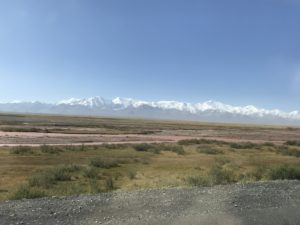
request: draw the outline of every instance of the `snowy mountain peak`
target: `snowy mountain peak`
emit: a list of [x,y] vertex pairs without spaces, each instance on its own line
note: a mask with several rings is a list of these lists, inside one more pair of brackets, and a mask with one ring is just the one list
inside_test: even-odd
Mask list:
[[130,98],[126,98],[116,97],[116,98],[112,100],[113,104],[120,105],[128,106],[132,104],[134,101],[134,100]]
[[126,116],[154,118],[197,120],[219,122],[248,122],[271,123],[287,123],[292,124],[296,123],[300,125],[300,111],[285,112],[277,109],[270,110],[262,108],[258,108],[252,105],[242,106],[234,106],[211,100],[195,104],[176,101],[161,101],[153,102],[138,100],[130,98],[124,98],[118,97],[112,100],[107,100],[99,96],[95,97],[78,99],[79,98],[71,98],[66,100],[60,101],[55,104],[36,102],[22,102],[0,103],[0,111],[5,112],[22,112],[45,113],[73,114],[84,115],[93,115]]
[[58,102],[57,105],[62,105],[79,106],[97,107],[107,104],[105,103],[107,102],[104,98],[97,96],[98,97],[84,98],[82,99],[72,98]]
[[112,102],[113,104],[121,106],[124,108],[133,107],[133,108],[137,108],[143,105],[152,105],[151,103],[144,101],[137,100],[129,98],[122,98],[118,97],[112,100]]
[[123,109],[134,108],[136,109],[142,106],[147,106],[165,111],[170,110],[189,113],[194,114],[200,114],[206,112],[211,112],[224,114],[225,113],[234,115],[238,116],[267,117],[265,116],[277,117],[285,119],[293,119],[300,120],[300,115],[299,111],[285,112],[278,110],[279,109],[267,110],[262,108],[260,109],[252,105],[248,105],[243,107],[237,106],[233,106],[216,101],[211,100],[200,103],[194,104],[176,101],[164,101],[150,102],[138,100],[130,98],[125,98],[117,97],[111,101],[106,100],[101,97],[94,97],[92,98],[77,99],[73,98],[59,102],[57,105],[84,106],[95,108],[100,107],[109,106],[119,111]]

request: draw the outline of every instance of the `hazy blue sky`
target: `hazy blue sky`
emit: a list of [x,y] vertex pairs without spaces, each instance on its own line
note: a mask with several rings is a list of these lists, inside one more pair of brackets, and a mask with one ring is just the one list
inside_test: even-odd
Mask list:
[[97,95],[109,98],[119,96],[136,98],[146,100],[173,100],[196,102],[212,99],[235,105],[253,104],[259,107],[278,108],[285,110],[300,110],[300,0],[180,0],[59,0],[0,0],[0,101],[21,100],[39,100],[51,102],[71,97],[88,97]]

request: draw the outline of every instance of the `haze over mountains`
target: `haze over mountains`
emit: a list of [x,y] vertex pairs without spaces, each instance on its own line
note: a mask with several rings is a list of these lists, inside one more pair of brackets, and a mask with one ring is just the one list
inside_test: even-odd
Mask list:
[[173,101],[164,101],[150,102],[118,97],[112,100],[105,99],[101,97],[93,97],[89,98],[77,99],[73,98],[55,103],[45,103],[36,101],[32,102],[25,102],[17,101],[5,103],[0,103],[0,111],[4,112],[61,114],[70,115],[108,116],[129,117],[151,118],[164,119],[194,120],[212,122],[254,123],[273,124],[300,125],[300,111],[284,112],[276,109],[270,110],[260,108],[250,105],[241,107],[224,104],[220,102],[210,101],[195,104]]

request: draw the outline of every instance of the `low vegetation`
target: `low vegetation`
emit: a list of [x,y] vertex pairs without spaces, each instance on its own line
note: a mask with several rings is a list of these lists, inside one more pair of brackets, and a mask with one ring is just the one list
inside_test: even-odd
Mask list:
[[10,199],[15,200],[26,199],[30,199],[46,197],[47,196],[45,192],[39,189],[30,187],[31,186],[25,185],[21,185],[14,193],[14,194],[10,196]]
[[296,148],[292,148],[287,145],[282,145],[284,146],[279,146],[276,148],[276,152],[279,154],[285,155],[288,156],[300,157],[300,150]]
[[300,165],[288,165],[284,164],[280,166],[276,166],[266,167],[259,166],[255,167],[251,170],[243,173],[239,170],[235,170],[232,168],[216,163],[215,163],[208,172],[200,175],[193,176],[189,176],[184,180],[189,186],[193,186],[204,187],[223,184],[228,184],[240,182],[246,182],[257,181],[266,180],[264,181],[271,180],[300,180]]
[[192,145],[209,144],[217,144],[221,145],[228,144],[227,142],[214,140],[204,139],[188,139],[184,140],[178,141],[178,144],[181,145]]
[[174,152],[180,155],[184,155],[185,153],[184,149],[182,146],[173,144],[167,144],[161,143],[153,144],[144,143],[140,144],[137,144],[133,146],[136,151],[145,152],[151,152],[157,154],[161,153],[161,151],[167,151]]
[[84,193],[95,193],[111,191],[118,189],[129,190],[148,188],[157,188],[175,186],[208,186],[265,180],[288,179],[300,179],[300,171],[299,146],[293,142],[288,142],[281,145],[275,145],[271,143],[256,144],[252,143],[231,143],[220,141],[200,139],[184,140],[177,143],[133,144],[122,144],[91,146],[57,146],[43,145],[39,147],[31,147],[23,146],[2,148],[0,158],[1,162],[0,173],[3,181],[0,185],[0,200],[9,199],[36,198],[48,196],[73,195]]
[[270,180],[282,180],[286,179],[293,180],[300,180],[300,166],[283,165],[281,166],[275,167],[270,169],[267,174]]
[[289,145],[296,146],[300,146],[300,140],[291,140],[289,141],[288,141],[284,144]]
[[42,171],[40,171],[36,173],[29,178],[29,186],[32,187],[40,187],[49,188],[57,183],[57,182],[62,181],[70,181],[72,173],[80,171],[80,167],[77,165],[71,165],[67,166],[63,166]]
[[115,159],[111,159],[97,158],[93,158],[95,159],[91,159],[90,164],[92,167],[103,168],[110,169],[108,168],[118,167],[120,161]]
[[39,148],[42,153],[51,154],[58,154],[63,151],[61,148],[55,146],[43,145],[41,146],[39,147],[41,148]]
[[97,168],[96,168],[92,166],[93,167],[89,167],[84,170],[84,176],[91,179],[97,179],[99,175],[98,172]]
[[230,146],[231,148],[236,149],[249,149],[258,148],[261,146],[259,145],[254,143],[248,142],[244,142],[246,143],[231,143]]
[[[88,147],[84,145],[74,146],[76,145],[59,146],[49,145],[45,145],[45,144],[38,147],[24,146],[20,146],[12,147],[10,151],[11,154],[20,155],[33,155],[50,154],[54,154],[58,155],[59,154],[67,151],[76,152],[81,152],[86,151],[97,148],[98,150],[99,146],[90,146]],[[107,147],[102,147],[102,146],[100,147],[105,148]],[[120,148],[120,147],[121,146],[117,147]]]
[[48,130],[39,128],[33,127],[1,127],[0,130],[6,132],[48,132],[46,131]]
[[197,149],[197,152],[207,154],[215,155],[220,154],[224,154],[224,151],[220,149],[218,149],[214,147],[207,145],[203,146],[199,146]]
[[33,148],[32,147],[24,146],[16,146],[18,147],[13,147],[10,151],[11,154],[22,155],[29,155],[34,154]]

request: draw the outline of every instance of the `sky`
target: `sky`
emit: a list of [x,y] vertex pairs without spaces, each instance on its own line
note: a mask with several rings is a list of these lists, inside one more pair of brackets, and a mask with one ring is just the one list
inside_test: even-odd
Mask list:
[[78,98],[101,96],[110,99],[119,96],[151,101],[164,100],[174,100],[194,103],[209,100],[213,100],[235,105],[253,105],[270,109],[275,108],[288,111],[300,109],[300,0],[150,0],[42,0],[0,0],[0,103],[16,100],[35,100],[54,102],[73,97]]

